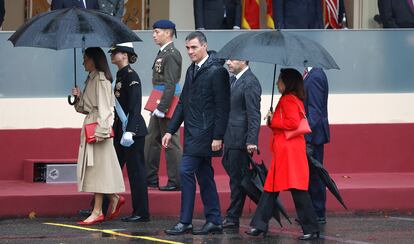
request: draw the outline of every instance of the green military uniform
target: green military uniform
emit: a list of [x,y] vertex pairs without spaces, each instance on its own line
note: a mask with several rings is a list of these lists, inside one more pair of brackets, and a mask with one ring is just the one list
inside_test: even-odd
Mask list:
[[[152,84],[157,87],[162,87],[164,91],[157,108],[160,111],[166,113],[169,108],[176,90],[176,86],[180,79],[181,74],[182,58],[180,52],[175,48],[172,42],[159,52],[154,61]],[[148,129],[149,133],[146,137],[145,144],[145,156],[147,168],[147,180],[149,186],[158,186],[158,173],[160,161],[161,143],[162,138],[166,132],[168,123],[170,119],[164,118],[159,118],[155,116],[151,116]],[[167,171],[168,179],[167,186],[174,186],[180,189],[179,168],[179,164],[181,161],[182,151],[178,132],[172,135],[171,144],[166,150]]]

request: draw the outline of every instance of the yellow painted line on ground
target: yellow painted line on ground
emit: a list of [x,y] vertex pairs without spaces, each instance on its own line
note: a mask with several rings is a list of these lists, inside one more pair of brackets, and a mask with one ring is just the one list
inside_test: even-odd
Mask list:
[[150,241],[165,243],[174,244],[183,244],[182,242],[178,242],[166,240],[145,236],[136,236],[117,232],[110,230],[104,230],[92,228],[84,227],[73,225],[64,224],[56,223],[51,223],[47,222],[43,224],[49,225],[63,227],[82,230],[88,231],[99,232],[110,234],[123,237],[138,239],[142,239]]

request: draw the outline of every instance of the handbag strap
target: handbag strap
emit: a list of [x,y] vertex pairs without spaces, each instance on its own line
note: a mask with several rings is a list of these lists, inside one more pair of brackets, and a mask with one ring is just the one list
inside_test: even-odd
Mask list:
[[305,113],[299,103],[297,102],[298,98],[295,96],[291,94],[288,94],[293,97],[294,97],[295,101],[295,102],[299,108],[305,119],[307,119],[306,113]]

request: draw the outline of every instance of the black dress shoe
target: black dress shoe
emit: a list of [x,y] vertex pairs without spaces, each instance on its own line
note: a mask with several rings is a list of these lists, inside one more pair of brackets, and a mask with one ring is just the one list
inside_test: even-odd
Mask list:
[[319,232],[315,232],[311,234],[304,234],[303,236],[299,237],[299,240],[314,240],[319,238],[320,237],[320,233]]
[[235,229],[239,228],[239,224],[238,222],[230,221],[230,220],[226,218],[223,222],[222,225],[223,229]]
[[87,209],[82,209],[84,210],[79,210],[78,213],[78,215],[85,217],[89,217],[91,215],[92,211],[93,210]]
[[180,187],[174,186],[170,186],[166,185],[168,186],[163,186],[159,187],[159,190],[162,191],[179,191],[181,190]]
[[316,219],[319,225],[320,224],[326,224],[327,222],[325,217],[317,217],[317,219]]
[[149,188],[153,188],[158,189],[159,185],[156,183],[147,183],[147,187]]
[[179,235],[189,233],[191,232],[193,228],[192,224],[184,224],[180,222],[171,228],[172,229],[165,230],[165,233],[171,235]]
[[245,231],[246,234],[250,236],[258,236],[263,233],[263,237],[266,237],[267,233],[267,231],[259,230],[261,229],[252,228],[248,231]]
[[125,217],[121,219],[124,222],[148,222],[151,220],[147,217],[144,217],[136,215],[132,215],[132,216]]
[[217,225],[211,222],[206,222],[201,229],[195,230],[193,230],[192,234],[195,235],[207,235],[211,233],[212,234],[222,234],[223,232],[223,230],[222,225]]

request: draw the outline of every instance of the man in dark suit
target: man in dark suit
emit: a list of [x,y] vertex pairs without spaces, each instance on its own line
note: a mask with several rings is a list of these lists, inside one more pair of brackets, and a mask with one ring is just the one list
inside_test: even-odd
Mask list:
[[[177,235],[191,232],[196,235],[205,235],[211,233],[222,233],[222,223],[219,198],[214,178],[214,172],[211,162],[211,157],[222,155],[222,142],[227,125],[230,108],[230,95],[229,76],[227,71],[223,66],[223,61],[215,58],[213,52],[207,52],[207,39],[202,32],[197,31],[189,34],[185,40],[188,55],[193,63],[187,68],[185,83],[179,101],[162,142],[164,147],[168,147],[172,136],[184,121],[184,146],[183,157],[180,168],[180,174],[182,187],[180,221],[174,226],[164,232],[171,235]],[[193,231],[192,220],[196,190],[196,177],[200,188],[200,193],[204,207],[206,222],[201,229]]]
[[323,29],[322,0],[273,0],[273,12],[275,23],[275,27],[278,29]]
[[[313,147],[313,157],[323,165],[324,153],[324,145],[330,141],[330,136],[328,116],[328,96],[329,90],[327,78],[325,72],[320,68],[307,68],[305,71],[304,80],[305,92],[306,94],[304,104],[308,120],[312,133],[305,135],[307,146]],[[314,208],[317,215],[317,220],[321,225],[326,223],[325,209],[326,203],[326,187],[316,172],[310,170],[309,193],[311,197]]]
[[260,115],[261,86],[258,80],[248,66],[248,61],[232,60],[227,60],[227,64],[230,72],[234,74],[230,79],[231,91],[231,100],[229,120],[224,138],[224,146],[225,148],[222,163],[226,171],[230,178],[231,200],[230,206],[228,207],[226,217],[223,222],[223,228],[239,228],[239,219],[242,213],[243,208],[246,196],[241,187],[241,182],[244,175],[247,172],[249,164],[249,154],[257,150],[261,113]]
[[0,0],[0,31],[2,27],[2,24],[4,20],[5,13],[4,0]]
[[83,8],[99,10],[99,5],[97,0],[52,0],[51,5],[51,10],[55,10],[59,9],[76,7]]
[[123,44],[118,44],[110,49],[111,57],[111,62],[117,66],[118,70],[116,78],[114,92],[116,99],[114,126],[113,127],[115,132],[114,145],[121,168],[126,164],[130,185],[133,211],[131,216],[123,218],[122,221],[129,222],[149,222],[148,190],[147,190],[146,171],[144,153],[144,146],[147,129],[145,122],[141,114],[142,100],[142,87],[140,79],[137,73],[131,68],[130,64],[136,61],[137,56],[133,48],[132,43],[125,43]]
[[242,9],[240,0],[193,0],[194,13],[195,25],[196,29],[200,30],[205,29],[240,29],[241,23],[241,17]]
[[380,15],[384,28],[414,28],[414,4],[412,0],[378,0],[378,6]]

